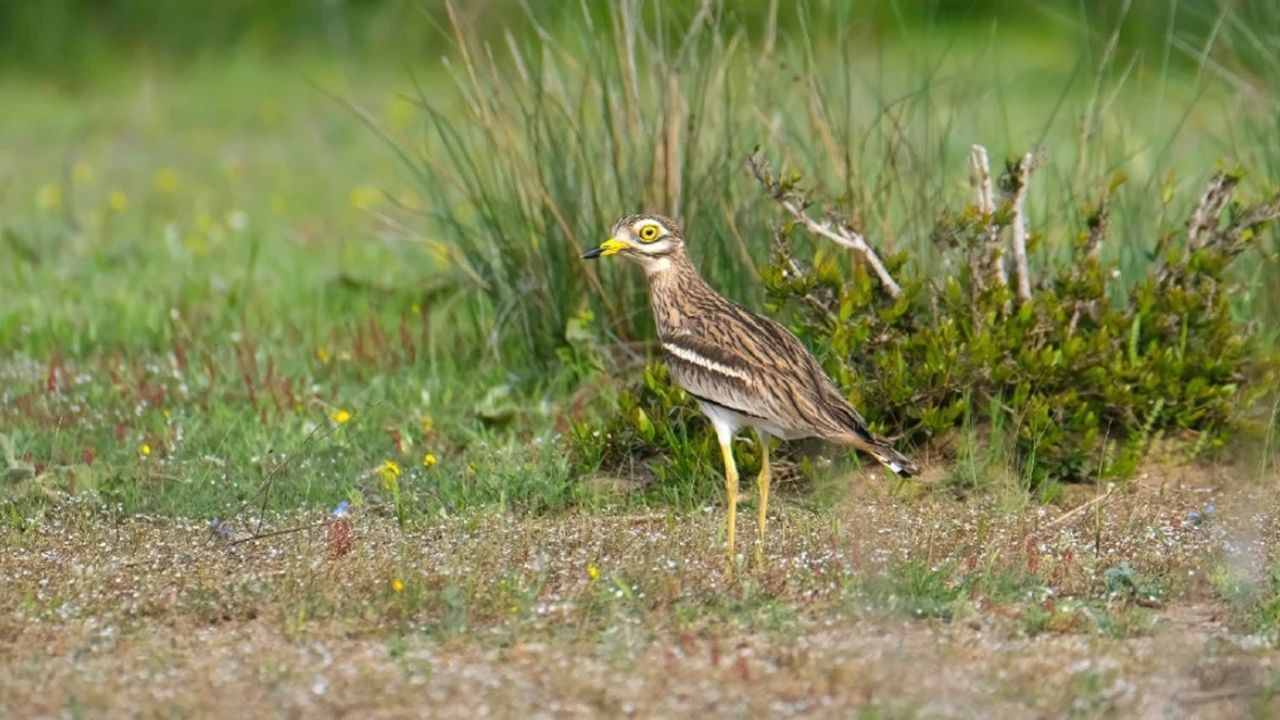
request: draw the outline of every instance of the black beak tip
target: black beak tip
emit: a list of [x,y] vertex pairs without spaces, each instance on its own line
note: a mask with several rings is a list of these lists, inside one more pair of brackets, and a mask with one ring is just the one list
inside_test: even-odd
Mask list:
[[600,256],[602,252],[602,248],[596,247],[584,252],[581,256],[582,259],[594,259]]

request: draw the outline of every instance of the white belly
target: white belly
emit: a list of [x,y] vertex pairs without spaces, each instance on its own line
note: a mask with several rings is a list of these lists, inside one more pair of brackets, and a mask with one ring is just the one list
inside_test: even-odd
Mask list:
[[804,436],[765,419],[744,414],[725,407],[702,401],[698,401],[701,410],[709,419],[722,439],[731,438],[741,427],[750,427],[771,436],[787,440],[799,438]]

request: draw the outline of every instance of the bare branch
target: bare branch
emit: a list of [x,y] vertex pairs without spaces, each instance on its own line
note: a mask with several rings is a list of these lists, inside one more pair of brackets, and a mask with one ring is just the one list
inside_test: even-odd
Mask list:
[[761,184],[769,196],[810,232],[859,253],[874,271],[890,296],[895,298],[901,295],[901,288],[889,273],[883,262],[866,241],[864,236],[844,223],[829,218],[821,221],[813,219],[806,211],[807,205],[803,197],[792,189],[791,185],[775,180],[761,154],[756,152],[748,160],[748,166],[753,175]]
[[[781,228],[774,226],[773,231],[773,252],[778,259],[786,265],[784,273],[788,273],[793,277],[802,277],[805,273],[790,253],[784,240],[785,236]],[[805,303],[809,305],[812,310],[825,318],[830,325],[834,327],[839,321],[837,313],[833,312],[829,306],[825,304],[810,291],[805,293],[802,298]]]
[[1063,513],[1056,518],[1048,522],[1043,529],[1048,529],[1060,526],[1078,517],[1091,508],[1099,504],[1104,503],[1110,499],[1114,493],[1116,489],[1115,483],[1108,483],[1108,488],[1106,493],[1101,495],[1095,495],[1095,497],[1072,509]]
[[1028,191],[1029,176],[1033,167],[1033,153],[1026,152],[1018,165],[1017,184],[1013,202],[1012,246],[1017,278],[1019,299],[1025,301],[1031,300],[1031,291],[1027,252],[1027,222],[1025,214],[1025,203]]
[[978,207],[985,217],[989,217],[994,214],[994,199],[987,151],[984,146],[975,144],[971,148],[970,160],[973,173],[971,181],[978,193]]
[[971,182],[977,192],[977,206],[982,216],[987,242],[982,255],[985,267],[980,268],[983,279],[974,278],[981,284],[986,276],[994,275],[1003,286],[1008,284],[1007,273],[1004,264],[1004,247],[999,235],[1000,228],[995,222],[995,204],[988,155],[984,146],[975,144],[971,148],[970,158],[972,175]]
[[1109,220],[1111,197],[1109,193],[1103,196],[1096,211],[1087,220],[1089,230],[1087,239],[1086,252],[1087,257],[1095,259],[1100,258],[1101,248],[1109,234],[1110,227]]
[[1201,199],[1188,223],[1188,250],[1192,251],[1206,244],[1218,227],[1221,215],[1239,179],[1224,172],[1217,172],[1210,180]]
[[1280,194],[1276,194],[1270,201],[1253,206],[1239,218],[1232,221],[1230,225],[1224,232],[1224,239],[1231,243],[1233,253],[1243,250],[1241,239],[1253,234],[1260,228],[1270,223],[1280,219]]

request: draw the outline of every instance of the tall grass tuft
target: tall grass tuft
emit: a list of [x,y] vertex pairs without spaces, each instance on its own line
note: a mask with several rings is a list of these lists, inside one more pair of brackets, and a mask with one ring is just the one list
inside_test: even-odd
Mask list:
[[570,319],[585,310],[585,298],[593,298],[609,332],[618,340],[635,339],[646,325],[639,279],[624,272],[610,278],[578,259],[583,250],[599,243],[617,216],[644,208],[684,218],[692,229],[695,252],[732,294],[742,294],[750,285],[751,251],[759,248],[759,218],[751,217],[745,198],[728,190],[738,179],[741,154],[758,140],[755,118],[742,116],[748,106],[735,96],[742,84],[739,69],[753,52],[741,33],[727,28],[717,12],[700,12],[689,18],[682,32],[652,31],[633,4],[623,2],[598,17],[586,12],[554,35],[529,14],[535,37],[525,42],[508,33],[502,47],[478,44],[455,21],[456,59],[447,61],[457,95],[441,99],[422,91],[417,95],[430,127],[429,152],[413,154],[411,162],[431,200],[431,225],[451,242],[454,262],[484,299],[474,307],[494,353],[518,367],[534,367],[554,357]]

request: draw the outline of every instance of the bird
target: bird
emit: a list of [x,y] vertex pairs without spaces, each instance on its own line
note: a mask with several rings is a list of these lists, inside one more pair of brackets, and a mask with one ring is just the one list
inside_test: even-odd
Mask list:
[[731,442],[742,427],[753,428],[760,448],[761,468],[758,478],[757,560],[763,557],[771,473],[768,454],[773,437],[785,440],[816,437],[864,451],[899,476],[908,477],[918,474],[918,465],[896,450],[888,440],[873,433],[800,340],[785,327],[722,296],[703,279],[687,255],[684,232],[676,221],[654,212],[626,215],[616,222],[608,239],[581,255],[584,260],[617,256],[640,266],[647,276],[650,306],[670,378],[696,401],[716,432],[723,461],[728,508],[727,545],[729,564],[733,568],[739,480]]

